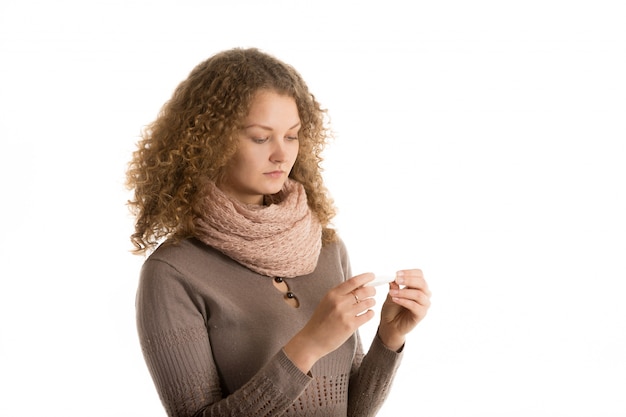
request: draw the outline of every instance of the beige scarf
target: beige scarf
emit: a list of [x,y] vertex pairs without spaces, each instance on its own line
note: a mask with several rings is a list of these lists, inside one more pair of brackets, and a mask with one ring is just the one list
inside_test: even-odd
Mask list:
[[202,201],[203,212],[195,219],[199,240],[213,247],[241,264],[262,275],[282,277],[295,277],[313,272],[316,266],[321,248],[321,240],[322,228],[318,220],[308,207],[306,193],[303,186],[294,180],[288,179],[283,188],[278,194],[265,198],[270,205],[262,206],[244,204],[228,196],[210,181],[205,186],[206,193]]

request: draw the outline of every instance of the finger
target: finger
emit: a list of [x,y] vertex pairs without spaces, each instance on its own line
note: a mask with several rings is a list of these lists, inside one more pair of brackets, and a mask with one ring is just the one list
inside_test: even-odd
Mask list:
[[351,294],[360,300],[362,300],[373,297],[376,295],[376,291],[375,287],[367,286],[363,286],[351,291]]
[[424,292],[429,293],[428,285],[425,279],[421,270],[417,269],[418,270],[406,270],[398,272],[398,278],[396,279],[396,283],[402,286],[417,289],[423,290]]
[[418,304],[427,307],[430,305],[430,298],[428,294],[421,290],[414,289],[408,288],[403,288],[405,289],[393,290],[390,291],[390,296],[393,298],[403,299],[413,301]]
[[393,302],[411,312],[416,317],[424,316],[428,308],[428,307],[419,304],[413,300],[409,299],[396,297],[392,297]]
[[359,327],[371,320],[375,315],[374,311],[370,309],[355,317],[355,324]]
[[371,309],[375,306],[376,302],[377,301],[373,298],[370,298],[363,300],[358,303],[353,302],[353,303],[350,309],[351,314],[353,314],[356,316],[363,314]]
[[347,294],[361,287],[367,283],[375,279],[374,273],[364,273],[353,277],[347,280],[338,286],[337,287],[343,294]]
[[423,280],[424,276],[423,271],[419,269],[409,269],[407,270],[402,270],[397,272],[397,277],[400,278],[405,278],[409,279],[418,278],[422,278]]
[[373,296],[365,295],[372,292],[369,290],[357,289],[348,294],[344,296],[345,303],[349,305],[356,305],[362,310],[366,308],[370,308],[374,305],[370,302],[374,300]]

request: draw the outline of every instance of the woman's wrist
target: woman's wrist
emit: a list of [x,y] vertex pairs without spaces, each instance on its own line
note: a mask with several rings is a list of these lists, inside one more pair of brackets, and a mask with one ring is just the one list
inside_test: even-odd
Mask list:
[[320,357],[321,356],[315,354],[311,348],[311,344],[306,341],[300,334],[296,334],[283,348],[286,355],[303,373],[307,374]]
[[401,335],[396,332],[389,329],[383,327],[379,327],[378,332],[378,336],[382,343],[389,349],[393,351],[397,352],[404,346],[405,342],[405,336]]

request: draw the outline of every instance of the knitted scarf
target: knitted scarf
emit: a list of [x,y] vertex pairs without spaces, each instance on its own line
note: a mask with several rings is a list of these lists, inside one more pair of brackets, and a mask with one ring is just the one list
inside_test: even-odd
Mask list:
[[322,245],[321,240],[322,227],[318,220],[308,207],[306,194],[303,185],[289,178],[280,192],[272,196],[266,196],[266,201],[269,205],[263,206],[244,204],[227,195],[212,182],[207,182],[201,203],[202,211],[196,216],[195,223],[198,233],[197,238],[206,244],[211,246],[253,271],[266,276],[294,277],[314,272]]

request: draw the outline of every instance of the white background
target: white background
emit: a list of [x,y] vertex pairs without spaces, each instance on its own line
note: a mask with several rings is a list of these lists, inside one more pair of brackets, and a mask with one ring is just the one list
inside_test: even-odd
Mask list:
[[[327,150],[325,178],[340,210],[336,225],[350,249],[355,273],[421,267],[434,291],[431,313],[409,339],[404,363],[380,416],[533,416],[602,417],[626,415],[626,27],[621,1],[307,1],[52,1],[4,0],[0,6],[0,166],[2,227],[0,233],[0,416],[164,416],[140,352],[134,325],[134,298],[141,258],[128,254],[132,221],[125,206],[124,171],[142,127],[152,121],[173,90],[195,65],[217,51],[236,46],[256,46],[296,66],[330,114],[338,138]],[[375,330],[375,322],[362,329],[367,340]]]

